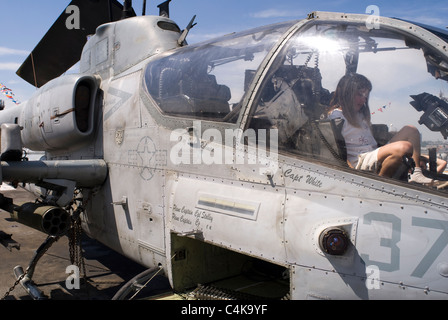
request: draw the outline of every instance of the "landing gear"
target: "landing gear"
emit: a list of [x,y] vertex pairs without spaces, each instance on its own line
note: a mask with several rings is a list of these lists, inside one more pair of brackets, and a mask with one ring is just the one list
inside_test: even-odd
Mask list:
[[114,296],[111,300],[131,300],[143,289],[148,286],[149,283],[155,276],[163,274],[163,269],[160,265],[159,267],[150,268],[139,274],[127,282]]

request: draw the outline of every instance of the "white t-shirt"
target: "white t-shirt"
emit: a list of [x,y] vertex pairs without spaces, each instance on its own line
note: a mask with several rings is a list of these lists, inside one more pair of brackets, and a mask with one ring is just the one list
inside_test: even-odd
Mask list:
[[372,151],[378,148],[378,145],[373,135],[369,125],[364,119],[361,121],[362,114],[359,114],[359,119],[358,123],[361,123],[361,127],[355,127],[350,124],[346,119],[343,114],[341,110],[335,108],[329,116],[330,119],[342,118],[344,122],[342,130],[342,135],[345,140],[347,153],[347,157],[350,162],[353,166],[356,166],[360,154]]

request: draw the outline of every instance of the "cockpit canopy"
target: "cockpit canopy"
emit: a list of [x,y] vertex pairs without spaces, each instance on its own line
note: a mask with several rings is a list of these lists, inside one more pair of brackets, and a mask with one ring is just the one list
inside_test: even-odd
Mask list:
[[149,94],[157,104],[163,114],[211,121],[235,123],[244,123],[244,130],[277,129],[279,150],[291,154],[302,155],[333,163],[345,158],[337,123],[329,122],[327,116],[332,96],[340,79],[347,73],[358,73],[367,77],[373,85],[369,101],[373,131],[379,144],[387,143],[393,133],[408,124],[418,128],[422,137],[423,154],[430,147],[439,147],[439,156],[445,156],[445,140],[448,135],[448,65],[446,49],[447,44],[432,34],[440,43],[445,43],[445,51],[418,32],[417,28],[396,27],[397,23],[408,23],[390,19],[378,28],[372,28],[357,19],[341,21],[328,19],[311,19],[268,26],[243,33],[231,34],[215,41],[198,44],[177,50],[149,63],[145,75],[145,84]]

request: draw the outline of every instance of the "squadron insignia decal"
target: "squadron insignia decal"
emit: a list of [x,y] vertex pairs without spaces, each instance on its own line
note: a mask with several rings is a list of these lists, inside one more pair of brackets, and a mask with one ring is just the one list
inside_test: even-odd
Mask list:
[[155,145],[152,139],[148,135],[140,140],[136,150],[130,151],[128,156],[130,165],[138,166],[139,168],[140,175],[143,180],[150,180],[153,178],[155,170],[159,167],[163,167],[167,165],[167,150],[157,150]]

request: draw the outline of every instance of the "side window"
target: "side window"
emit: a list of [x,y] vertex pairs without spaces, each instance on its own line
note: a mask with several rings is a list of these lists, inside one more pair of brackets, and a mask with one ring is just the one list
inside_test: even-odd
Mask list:
[[224,84],[218,82],[216,76],[208,71],[208,65],[203,61],[192,61],[192,59],[196,60],[192,51],[188,56],[182,55],[176,55],[172,57],[164,59],[152,64],[148,70],[146,79],[148,90],[159,106],[162,111],[167,114],[205,119],[214,119],[218,120],[222,119],[230,113],[231,109],[230,101],[231,97],[231,92],[229,87]]
[[145,82],[148,92],[155,101],[163,113],[168,115],[235,123],[238,119],[243,97],[247,91],[256,71],[270,50],[289,25],[284,24],[273,27],[255,29],[250,32],[228,36],[213,42],[185,47],[170,55],[152,62],[147,67],[145,75]]

